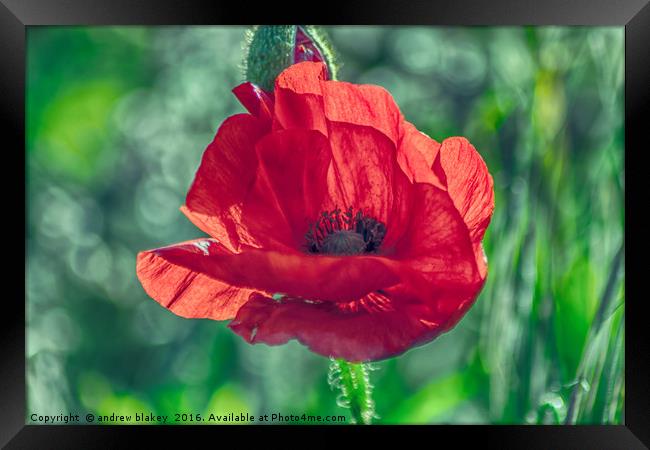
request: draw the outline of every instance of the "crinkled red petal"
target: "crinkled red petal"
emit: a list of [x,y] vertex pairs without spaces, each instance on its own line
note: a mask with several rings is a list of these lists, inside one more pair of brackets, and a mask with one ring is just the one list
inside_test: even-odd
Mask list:
[[337,302],[357,299],[371,292],[392,286],[400,281],[399,266],[395,262],[376,256],[359,256],[347,257],[319,256],[301,253],[287,253],[249,248],[236,255],[223,253],[206,255],[193,253],[171,246],[153,251],[171,263],[213,278],[229,285],[272,293],[280,293],[308,299]]
[[379,360],[400,354],[414,346],[432,339],[440,332],[440,325],[430,319],[430,312],[421,305],[408,305],[395,309],[386,297],[380,294],[371,294],[358,301],[354,307],[348,308],[339,304],[323,302],[307,302],[301,299],[285,298],[278,300],[259,294],[252,294],[249,301],[243,306],[229,326],[235,332],[251,343],[265,343],[269,345],[281,345],[292,339],[296,339],[317,353],[327,357],[341,358],[353,362]]
[[327,191],[327,173],[331,159],[331,153],[327,139],[318,132],[311,130],[292,129],[279,131],[266,136],[257,143],[258,166],[256,179],[242,205],[242,221],[245,225],[267,249],[282,248],[302,249],[306,248],[305,234],[323,210]]
[[165,258],[166,254],[170,252],[185,254],[187,258],[206,258],[210,255],[225,254],[230,252],[215,240],[206,238],[181,243],[164,248],[140,252],[137,257],[136,270],[137,275],[147,294],[163,306],[179,316],[190,318],[208,318],[216,320],[232,319],[239,309],[247,300],[252,290],[233,286],[222,282],[178,264],[172,262]]
[[265,91],[251,82],[246,82],[235,87],[232,91],[243,106],[255,117],[270,125],[273,113],[273,94]]
[[216,239],[232,251],[239,251],[241,244],[256,245],[257,241],[241,222],[241,205],[255,179],[257,160],[255,145],[264,133],[265,128],[261,121],[248,114],[239,114],[230,117],[221,125],[213,141],[204,152],[201,163],[186,198],[186,205],[181,209],[196,226]]

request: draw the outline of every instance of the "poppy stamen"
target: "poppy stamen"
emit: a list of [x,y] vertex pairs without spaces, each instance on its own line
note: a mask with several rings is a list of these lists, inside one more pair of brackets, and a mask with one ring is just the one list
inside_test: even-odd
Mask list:
[[354,255],[368,253],[377,253],[387,230],[383,223],[373,218],[365,216],[360,210],[353,214],[353,208],[349,207],[345,212],[336,207],[332,212],[323,211],[316,222],[311,225],[309,230],[306,234],[307,251],[311,253],[345,255]]

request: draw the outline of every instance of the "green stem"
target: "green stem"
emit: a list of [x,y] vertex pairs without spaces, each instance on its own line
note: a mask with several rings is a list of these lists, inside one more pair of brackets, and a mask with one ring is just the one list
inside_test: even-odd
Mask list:
[[328,381],[332,389],[339,390],[340,394],[337,397],[337,404],[342,407],[349,408],[353,423],[360,424],[370,424],[372,419],[377,417],[375,413],[374,404],[372,397],[372,386],[369,381],[369,372],[373,369],[369,364],[361,363],[351,363],[341,359],[332,359],[330,365],[328,377]]

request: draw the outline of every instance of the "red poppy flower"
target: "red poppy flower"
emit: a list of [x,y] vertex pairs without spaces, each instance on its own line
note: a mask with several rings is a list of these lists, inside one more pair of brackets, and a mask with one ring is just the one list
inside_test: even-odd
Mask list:
[[181,211],[210,237],[139,253],[136,272],[146,292],[163,306],[178,315],[191,318],[233,319],[228,326],[249,342],[276,345],[295,338],[318,354],[354,361],[376,360],[390,357],[427,342],[454,326],[471,306],[486,280],[487,266],[481,242],[494,208],[493,181],[480,155],[464,137],[451,137],[438,144],[405,120],[390,94],[380,87],[328,80],[324,63],[306,61],[289,67],[277,77],[273,94],[264,92],[247,82],[233,90],[251,114],[235,114],[223,123],[207,148]]

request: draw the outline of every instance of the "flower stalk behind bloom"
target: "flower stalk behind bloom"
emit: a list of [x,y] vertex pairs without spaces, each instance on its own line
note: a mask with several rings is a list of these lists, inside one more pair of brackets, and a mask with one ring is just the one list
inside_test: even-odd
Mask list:
[[322,62],[326,64],[329,80],[336,80],[337,68],[333,51],[326,33],[319,27],[308,25],[266,25],[253,27],[246,35],[247,49],[244,61],[244,73],[246,81],[253,83],[268,92],[272,92],[276,77],[285,69],[293,64],[305,61]]

